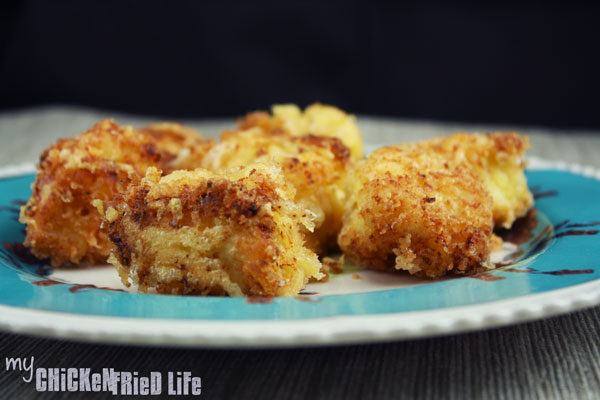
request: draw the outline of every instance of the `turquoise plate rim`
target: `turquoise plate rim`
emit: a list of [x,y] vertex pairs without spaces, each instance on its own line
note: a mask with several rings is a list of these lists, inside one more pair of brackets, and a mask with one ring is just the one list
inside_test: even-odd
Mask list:
[[[524,303],[518,308],[501,311],[508,316],[506,320],[498,322],[491,318],[487,324],[464,324],[464,329],[508,323],[520,320],[518,316],[526,307],[523,300],[529,297],[544,298],[545,303],[541,304],[545,311],[533,312],[526,319],[550,315],[596,304],[600,301],[600,263],[589,259],[591,253],[580,249],[600,249],[599,235],[563,236],[553,241],[545,251],[520,269],[535,268],[537,273],[518,273],[495,270],[488,274],[506,278],[491,281],[460,278],[468,286],[499,294],[485,297],[480,304],[471,300],[439,304],[431,303],[426,307],[407,309],[389,306],[391,300],[398,300],[398,292],[407,288],[355,294],[320,296],[318,301],[300,301],[296,299],[276,299],[271,303],[247,303],[246,299],[194,298],[191,303],[176,296],[144,295],[156,300],[168,310],[172,301],[179,302],[177,309],[200,305],[210,308],[213,316],[225,307],[243,310],[246,314],[233,318],[215,318],[205,314],[185,315],[169,312],[169,317],[164,314],[145,313],[134,315],[120,311],[111,313],[92,313],[69,309],[52,309],[7,301],[7,290],[0,290],[0,329],[23,331],[29,316],[35,316],[33,323],[39,332],[49,333],[57,328],[50,322],[40,329],[40,319],[58,320],[74,318],[93,319],[109,325],[129,321],[136,325],[144,321],[156,325],[190,324],[195,325],[195,334],[188,332],[188,336],[198,338],[198,325],[237,325],[284,325],[288,324],[305,326],[313,322],[390,318],[403,319],[440,313],[454,316],[455,320],[465,320],[465,314],[459,317],[461,309],[495,309],[497,305],[506,301]],[[600,194],[600,173],[593,168],[531,159],[532,169],[527,172],[533,184],[542,183],[542,191],[572,193],[583,190],[588,194]],[[563,214],[573,196],[559,196],[541,197],[535,204],[554,225],[558,225],[564,221],[563,217],[568,216],[571,222],[564,225],[581,225],[600,220],[600,211],[583,207],[571,208],[569,215]],[[76,304],[85,307],[87,301],[106,302],[106,296],[125,295],[136,296],[140,295],[96,290],[78,292]],[[35,287],[52,297],[66,295],[69,285],[57,285],[46,287]],[[530,286],[513,295],[505,295],[502,286],[510,282],[516,284],[527,282]],[[217,343],[232,345],[222,334],[220,339],[201,336],[200,345]],[[593,273],[556,275],[543,273],[551,271],[593,269]],[[102,339],[87,331],[87,336],[96,340],[111,341],[132,336],[120,334],[115,337],[107,333]],[[415,331],[406,326],[391,337],[415,337]],[[6,265],[2,264],[0,268],[0,279],[6,288]],[[247,343],[248,335],[235,335],[237,343]],[[364,309],[364,303],[373,307],[378,300],[383,305],[375,309]],[[569,293],[563,298],[553,298],[549,293]],[[429,335],[442,333],[439,328],[426,330]],[[286,310],[287,304],[294,304],[292,315]],[[569,181],[577,181],[573,188],[568,182],[562,182],[566,176]],[[594,230],[586,227],[570,228],[570,230]],[[10,179],[24,178],[17,172]],[[347,330],[345,336],[351,341],[353,336]],[[82,335],[74,333],[70,336],[86,339]],[[129,332],[139,340],[139,332]],[[339,308],[340,302],[347,303],[346,308]],[[443,332],[458,331],[447,327]],[[268,343],[278,343],[272,336]],[[8,180],[3,178],[0,182],[0,187]],[[568,199],[558,204],[555,199]],[[20,280],[24,285],[33,286],[24,280]],[[542,263],[553,264],[546,269]],[[308,339],[305,343],[319,344]],[[436,325],[429,320],[430,329]],[[312,336],[323,339],[323,335]],[[323,313],[318,309],[331,311]],[[182,344],[190,342],[181,339]],[[22,323],[14,323],[19,318]],[[81,333],[81,328],[73,330]],[[264,334],[256,337],[269,337]],[[554,185],[546,186],[550,181]],[[41,318],[45,315],[52,318]]]

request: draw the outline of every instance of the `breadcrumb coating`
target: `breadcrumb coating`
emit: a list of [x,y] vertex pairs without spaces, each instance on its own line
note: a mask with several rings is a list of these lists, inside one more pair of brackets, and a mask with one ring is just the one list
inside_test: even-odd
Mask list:
[[350,149],[352,161],[356,161],[362,159],[364,155],[364,149],[361,132],[357,125],[355,116],[346,113],[337,107],[316,103],[309,106],[303,111],[295,104],[282,104],[272,106],[272,115],[266,112],[255,112],[247,114],[245,118],[237,122],[241,130],[245,130],[254,127],[259,127],[266,131],[278,131],[297,136],[303,136],[309,134],[338,138]]
[[459,133],[446,137],[438,138],[421,143],[447,157],[451,156],[455,160],[468,162],[483,182],[493,199],[494,220],[496,227],[510,228],[516,218],[524,216],[534,203],[533,197],[528,187],[524,171],[525,163],[523,159],[524,153],[529,147],[529,137],[521,136],[515,132],[506,133],[472,134]]
[[95,200],[108,200],[116,193],[122,192],[132,183],[136,183],[150,166],[162,167],[163,160],[154,142],[128,126],[121,127],[116,122],[107,119],[100,122],[84,133],[74,138],[60,139],[44,151],[41,156],[31,198],[21,209],[20,222],[27,225],[25,243],[37,258],[50,258],[53,265],[57,266],[69,262],[75,264],[80,262],[99,263],[105,262],[111,247],[106,231],[101,228],[102,215],[96,210]]
[[151,138],[154,142],[157,148],[162,152],[163,160],[163,166],[165,174],[181,169],[194,169],[200,167],[203,158],[208,151],[215,143],[213,139],[204,139],[201,134],[181,124],[174,122],[159,122],[145,126],[137,131]]
[[131,186],[125,195],[118,196],[106,205],[110,239],[115,245],[109,260],[117,269],[125,285],[133,283],[143,292],[153,289],[162,294],[289,296],[296,295],[312,277],[321,279],[321,265],[316,254],[304,247],[300,226],[311,227],[311,214],[293,202],[294,188],[285,183],[279,169],[273,166],[255,164],[215,173],[202,169],[190,171],[176,171],[161,178],[159,171],[153,168],[148,169],[147,175],[139,184]]
[[284,177],[296,190],[294,201],[315,214],[314,233],[304,229],[308,247],[319,254],[336,246],[336,239],[340,229],[346,196],[344,187],[346,174],[350,166],[350,156],[348,148],[337,138],[309,135],[296,137],[275,131],[265,131],[257,127],[243,131],[229,132],[223,135],[223,141],[212,148],[204,158],[203,167],[215,171],[224,168],[245,165],[255,162],[274,163],[281,167]]
[[450,160],[419,145],[400,145],[380,148],[358,164],[348,180],[350,195],[338,243],[347,257],[371,268],[383,270],[406,270],[410,273],[421,277],[436,278],[451,272],[472,273],[491,267],[489,259],[493,228],[492,209],[492,200],[479,178],[466,163]]

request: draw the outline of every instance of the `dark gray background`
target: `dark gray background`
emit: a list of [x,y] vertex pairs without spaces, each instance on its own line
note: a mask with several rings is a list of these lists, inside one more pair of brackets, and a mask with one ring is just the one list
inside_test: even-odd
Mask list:
[[149,115],[196,118],[237,115],[278,102],[294,102],[304,105],[316,101],[331,103],[359,114],[490,123],[527,124],[561,127],[600,128],[597,97],[600,92],[599,3],[571,1],[482,2],[468,1],[455,2],[329,1],[314,0],[289,2],[225,0],[215,2],[185,0],[174,2],[152,0],[84,1],[4,0],[0,6],[0,109],[54,103],[78,104]]

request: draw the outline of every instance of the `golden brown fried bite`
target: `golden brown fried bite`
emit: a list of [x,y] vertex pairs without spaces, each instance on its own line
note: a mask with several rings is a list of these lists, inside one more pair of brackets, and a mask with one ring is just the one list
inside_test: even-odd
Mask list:
[[306,235],[307,247],[320,254],[326,250],[336,246],[336,239],[341,227],[341,219],[344,211],[345,193],[344,187],[346,174],[350,164],[350,156],[348,148],[337,138],[309,135],[296,137],[272,131],[265,131],[257,127],[244,131],[229,132],[223,135],[223,140],[209,151],[204,159],[203,167],[215,171],[220,169],[250,164],[256,161],[266,163],[273,162],[280,166],[285,178],[296,190],[294,201],[315,215],[314,232],[303,229]]
[[449,160],[420,146],[414,145],[404,145],[380,148],[359,163],[348,180],[350,195],[342,229],[338,239],[339,244],[346,256],[373,269],[390,270],[406,270],[412,274],[429,278],[436,278],[451,272],[472,273],[490,267],[489,258],[493,227],[492,210],[492,200],[479,178],[467,164]]
[[244,130],[254,127],[258,127],[268,132],[276,131],[283,132],[295,136],[303,136],[309,134],[338,138],[350,149],[352,161],[356,161],[362,159],[364,155],[364,148],[361,134],[354,115],[349,115],[337,107],[316,103],[309,106],[303,111],[297,106],[293,104],[282,104],[272,106],[272,114],[265,112],[256,112],[247,114],[245,118],[238,122],[240,129]]
[[495,227],[510,228],[516,218],[524,216],[533,204],[533,197],[528,188],[524,170],[523,155],[529,147],[528,137],[518,135],[515,131],[507,133],[475,134],[458,133],[451,136],[431,140],[421,143],[446,157],[450,156],[456,160],[468,162],[483,181],[486,188],[492,196],[494,204],[493,208]]
[[85,262],[96,263],[105,262],[111,247],[106,231],[101,228],[102,215],[94,207],[94,200],[108,200],[116,193],[122,192],[131,184],[139,181],[149,166],[162,167],[161,155],[153,141],[127,126],[122,127],[112,120],[103,120],[86,132],[74,138],[61,139],[44,151],[41,156],[36,179],[32,187],[33,193],[27,204],[21,208],[20,222],[27,225],[25,243],[37,258],[50,258],[53,265],[58,266],[67,262],[74,263]]
[[284,183],[280,170],[273,166],[257,164],[249,167],[239,167],[223,172],[215,173],[202,169],[190,171],[176,171],[161,178],[159,171],[151,168],[140,184],[132,186],[125,195],[118,197],[106,207],[106,216],[114,249],[108,262],[114,264],[126,286],[133,282],[143,292],[153,289],[163,294],[289,296],[298,294],[311,277],[321,278],[318,256],[303,246],[303,237],[299,229],[301,225],[311,227],[310,214],[292,201],[294,188]]
[[163,158],[164,174],[180,169],[194,169],[200,167],[202,160],[206,153],[214,144],[214,140],[210,139],[204,139],[201,134],[183,125],[173,122],[159,122],[145,126],[137,131],[151,138],[160,152]]

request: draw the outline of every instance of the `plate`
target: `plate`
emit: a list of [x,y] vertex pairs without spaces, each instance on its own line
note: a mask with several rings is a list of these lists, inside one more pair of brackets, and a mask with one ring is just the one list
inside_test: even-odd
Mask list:
[[237,298],[173,296],[136,293],[122,285],[111,266],[90,266],[74,269],[55,269],[31,256],[23,246],[24,226],[18,223],[18,210],[30,195],[30,186],[34,179],[30,166],[8,167],[0,172],[0,222],[3,228],[0,235],[0,329],[12,332],[99,342],[208,347],[268,347],[360,343],[431,336],[499,326],[551,316],[600,303],[600,262],[597,257],[600,247],[600,209],[597,202],[600,197],[600,173],[596,169],[532,159],[526,175],[536,198],[535,208],[509,231],[501,232],[506,242],[501,252],[492,254],[501,267],[489,272],[469,277],[457,277],[428,281],[406,275],[365,270],[362,266],[347,264],[343,274],[332,274],[328,283],[312,283],[296,298]]

